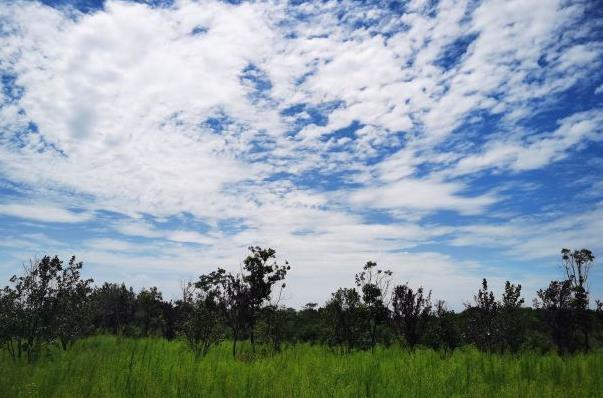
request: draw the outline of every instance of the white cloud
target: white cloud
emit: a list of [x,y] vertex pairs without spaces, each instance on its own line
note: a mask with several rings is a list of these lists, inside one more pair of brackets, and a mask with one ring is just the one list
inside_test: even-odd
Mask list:
[[481,246],[505,249],[506,253],[517,258],[528,259],[549,258],[556,255],[563,246],[576,249],[586,247],[597,253],[603,251],[603,245],[599,238],[603,233],[603,203],[599,203],[594,208],[578,213],[525,216],[512,219],[508,222],[484,225],[469,225],[458,228],[451,243],[460,246]]
[[372,186],[354,192],[350,197],[351,203],[367,205],[371,207],[393,209],[399,208],[404,209],[413,209],[427,211],[431,211],[444,209],[457,211],[464,214],[480,214],[490,205],[496,202],[497,198],[491,194],[471,197],[459,194],[463,189],[463,185],[456,183],[446,183],[434,180],[404,179],[399,181],[379,186]]
[[[492,241],[507,231],[488,226],[457,230],[446,224],[426,225],[423,217],[446,209],[465,215],[482,215],[502,198],[492,191],[473,195],[471,176],[484,169],[519,172],[542,168],[601,138],[601,110],[584,111],[559,121],[559,128],[546,132],[523,129],[523,121],[550,109],[557,95],[586,81],[601,68],[601,44],[588,39],[588,24],[580,23],[582,5],[555,1],[483,1],[475,9],[469,0],[440,1],[431,13],[426,2],[412,1],[404,15],[356,2],[308,2],[298,7],[278,1],[232,5],[216,1],[182,1],[165,10],[121,1],[107,1],[103,10],[89,15],[65,13],[33,2],[12,2],[0,6],[0,18],[8,34],[0,36],[0,69],[16,77],[16,85],[23,88],[22,98],[0,97],[0,176],[32,190],[39,189],[62,205],[1,204],[0,213],[49,222],[81,222],[90,220],[96,210],[106,210],[131,217],[107,226],[123,235],[151,238],[158,249],[143,257],[130,241],[91,239],[89,259],[98,264],[111,264],[110,251],[132,250],[137,256],[119,255],[123,267],[194,270],[200,254],[236,265],[250,243],[275,246],[299,265],[299,275],[327,292],[331,281],[317,281],[316,273],[346,278],[358,268],[358,259],[379,256],[408,275],[430,262],[439,266],[426,273],[435,285],[446,274],[473,281],[473,277],[452,264],[454,259],[437,253],[400,253],[457,232],[455,243],[476,242],[478,232]],[[477,140],[462,128],[468,118],[477,123],[486,115],[500,115],[500,123]],[[166,227],[157,222],[184,213],[208,226],[208,232],[183,225]],[[256,95],[253,83],[242,78],[249,64],[270,82],[264,93]],[[465,51],[444,68],[442,58],[460,39],[474,38]],[[364,213],[383,210],[398,223],[370,220]],[[218,133],[205,123],[208,118],[223,118],[225,128]],[[356,122],[359,129],[336,137],[331,134]],[[282,115],[283,109],[305,104],[298,115]],[[559,233],[571,235],[581,225],[573,225]],[[236,223],[232,232],[221,227],[221,222]],[[188,242],[203,245],[203,250],[186,248]],[[190,34],[201,25],[204,33]],[[38,131],[28,132],[30,122]],[[356,26],[374,20],[363,29]]]
[[459,161],[455,168],[448,173],[454,175],[465,174],[488,168],[507,168],[516,172],[541,168],[552,162],[560,160],[568,156],[571,149],[579,144],[591,141],[599,141],[603,139],[603,110],[597,109],[590,111],[578,113],[560,121],[560,125],[553,133],[539,135],[538,137],[528,136],[525,142],[515,140],[507,142],[497,140],[488,144],[482,153],[465,157]]
[[40,204],[25,204],[9,203],[7,204],[0,204],[0,214],[8,216],[44,222],[59,223],[78,223],[92,220],[93,216],[90,212],[75,212],[50,205]]

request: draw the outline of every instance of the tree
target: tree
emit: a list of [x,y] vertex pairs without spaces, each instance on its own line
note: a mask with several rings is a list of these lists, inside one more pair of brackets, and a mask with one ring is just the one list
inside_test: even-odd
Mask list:
[[432,314],[425,332],[427,343],[432,348],[446,352],[461,345],[460,333],[458,327],[458,323],[454,311],[448,309],[444,300],[438,300],[431,312]]
[[45,256],[39,261],[31,261],[22,276],[13,276],[10,280],[14,285],[12,294],[15,299],[16,319],[15,326],[17,326],[15,336],[17,340],[18,354],[19,358],[24,350],[27,354],[27,361],[31,362],[36,359],[43,346],[51,342],[53,338],[52,319],[56,309],[57,277],[62,268],[62,262],[56,257]]
[[172,340],[177,336],[178,311],[175,305],[172,301],[161,301],[161,316],[163,320],[162,327],[163,325],[162,336],[168,340]]
[[183,333],[190,348],[197,357],[206,355],[213,344],[219,342],[221,337],[220,328],[220,314],[218,298],[213,290],[207,291],[197,288],[193,283],[188,283],[183,288],[183,295],[182,300],[178,303],[185,315],[182,327]]
[[295,327],[297,339],[306,342],[312,341],[313,342],[321,341],[325,337],[324,328],[324,323],[325,316],[321,316],[321,312],[324,312],[324,308],[319,308],[318,303],[310,302],[305,305],[301,310],[297,312],[296,317],[297,321]]
[[537,293],[537,298],[534,302],[534,306],[544,311],[546,321],[550,331],[553,341],[561,353],[566,353],[574,350],[574,324],[575,320],[572,308],[572,291],[570,279],[563,281],[554,281],[550,282],[549,287],[544,290],[540,289]]
[[361,291],[369,322],[369,328],[370,344],[371,350],[374,350],[377,338],[377,327],[388,319],[388,312],[386,298],[389,292],[389,286],[391,279],[392,271],[378,269],[375,262],[370,261],[363,267],[363,271],[355,275],[355,281],[356,285]]
[[123,284],[115,284],[105,282],[101,287],[94,289],[91,296],[91,300],[94,310],[94,323],[97,328],[102,330],[111,332],[114,334],[124,334],[133,321],[136,302],[136,295],[131,287],[129,289]]
[[396,286],[393,291],[392,300],[393,321],[399,335],[403,337],[412,350],[419,342],[427,324],[432,311],[431,298],[431,291],[425,296],[422,286],[415,291],[406,284]]
[[466,308],[465,313],[467,317],[466,336],[468,341],[474,344],[479,348],[486,351],[491,351],[494,347],[497,341],[498,335],[497,322],[496,322],[500,308],[499,304],[496,300],[493,292],[488,289],[487,279],[482,279],[482,287],[474,297],[474,304],[465,304]]
[[363,345],[363,335],[366,330],[364,323],[366,319],[365,313],[365,308],[362,302],[361,297],[355,289],[347,288],[340,288],[335,292],[325,306],[325,313],[330,327],[330,331],[328,339],[329,344],[343,347],[348,353],[355,347],[359,347]]
[[159,334],[163,329],[164,325],[162,303],[163,301],[161,292],[158,291],[157,287],[152,287],[149,289],[142,289],[136,297],[134,319],[138,326],[142,336],[146,336]]
[[248,326],[249,298],[249,287],[240,274],[227,273],[223,268],[219,268],[206,275],[201,275],[195,287],[200,289],[206,294],[210,295],[218,300],[218,306],[222,316],[227,326],[231,329],[233,342],[232,349],[233,357],[236,357],[236,349],[237,343]]
[[[247,292],[249,296],[247,302],[249,306],[247,313],[247,322],[252,348],[255,353],[255,327],[260,311],[264,304],[270,304],[269,302],[275,285],[285,279],[287,273],[290,269],[288,262],[281,266],[276,262],[276,251],[270,248],[264,249],[257,247],[249,247],[251,254],[245,258],[243,268],[244,271],[242,279],[248,286]],[[285,286],[283,282],[280,286],[281,291]],[[280,299],[280,290],[278,296]]]
[[586,351],[590,348],[589,337],[592,327],[592,321],[591,316],[588,310],[589,304],[589,294],[587,284],[589,273],[594,263],[595,257],[590,250],[586,249],[576,250],[572,251],[565,248],[561,250],[562,262],[562,266],[565,272],[566,278],[570,282],[574,297],[571,304],[575,311],[577,329],[582,333],[583,339],[583,347]]
[[499,309],[497,323],[499,334],[498,343],[502,351],[507,349],[515,352],[519,350],[524,340],[526,328],[526,323],[522,316],[521,307],[525,301],[521,296],[521,284],[515,285],[506,280],[501,303],[499,305]]
[[81,280],[80,270],[84,267],[82,262],[76,262],[75,256],[72,256],[68,264],[57,276],[56,301],[54,326],[56,329],[56,333],[63,349],[65,350],[77,340],[86,334],[90,328],[89,305],[89,300],[92,290],[91,285],[94,281],[91,279]]
[[18,307],[16,291],[7,286],[0,291],[0,347],[6,348],[13,361],[16,361],[18,356],[21,354],[21,336],[22,336],[20,328],[21,324],[19,317],[20,308]]

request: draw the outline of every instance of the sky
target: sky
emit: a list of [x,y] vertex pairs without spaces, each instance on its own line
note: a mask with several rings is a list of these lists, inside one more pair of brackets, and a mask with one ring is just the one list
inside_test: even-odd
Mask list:
[[[292,266],[282,303],[297,308],[308,302],[322,303],[339,287],[353,287],[354,275],[369,259],[393,271],[394,282],[422,286],[457,309],[470,300],[485,276],[499,293],[506,280],[522,284],[527,303],[552,280],[562,278],[560,248],[588,248],[603,257],[603,8],[598,1],[524,0],[294,1],[122,1],[78,0],[4,1],[0,7],[0,286],[30,260],[47,254],[84,260],[84,274],[98,281],[126,282],[138,289],[157,285],[167,298],[177,298],[181,284],[219,267],[238,271],[250,245],[274,248]],[[593,298],[603,298],[603,264],[599,260],[589,279]]]

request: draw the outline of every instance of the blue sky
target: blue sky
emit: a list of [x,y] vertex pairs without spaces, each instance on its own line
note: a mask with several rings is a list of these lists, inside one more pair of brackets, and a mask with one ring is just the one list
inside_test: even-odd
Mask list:
[[[484,276],[499,290],[507,279],[521,283],[529,303],[536,290],[561,277],[559,249],[589,247],[598,257],[603,255],[603,13],[596,1],[333,1],[313,2],[135,1],[40,1],[4,1],[0,7],[0,236],[0,278],[5,281],[30,259],[47,254],[76,255],[86,263],[86,273],[99,281],[126,281],[138,288],[157,284],[170,298],[178,294],[180,283],[220,266],[236,271],[249,245],[272,246],[293,265],[284,304],[298,306],[310,301],[322,302],[339,286],[352,286],[354,273],[369,259],[393,270],[396,281],[425,286],[457,308],[470,298]],[[603,269],[595,266],[590,282],[594,297],[603,297]]]

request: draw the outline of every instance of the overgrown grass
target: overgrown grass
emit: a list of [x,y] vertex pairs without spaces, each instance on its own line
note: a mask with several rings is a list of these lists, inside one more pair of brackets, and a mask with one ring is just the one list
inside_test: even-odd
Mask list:
[[83,340],[66,353],[56,349],[47,353],[36,364],[12,363],[6,355],[0,356],[0,396],[5,397],[310,397],[597,397],[603,396],[603,353],[581,354],[563,358],[553,354],[543,355],[526,353],[514,356],[484,354],[472,349],[457,350],[447,357],[431,350],[418,350],[413,353],[397,348],[378,348],[374,353],[362,352],[340,355],[320,346],[299,345],[287,348],[280,354],[245,361],[232,359],[228,343],[216,347],[204,359],[195,359],[183,343],[154,339],[130,339],[102,336]]

